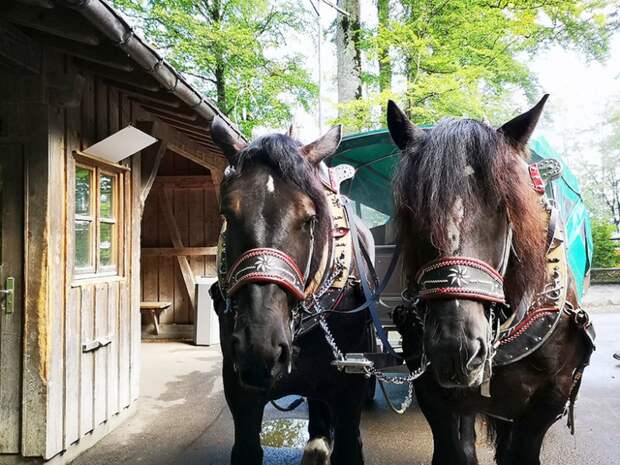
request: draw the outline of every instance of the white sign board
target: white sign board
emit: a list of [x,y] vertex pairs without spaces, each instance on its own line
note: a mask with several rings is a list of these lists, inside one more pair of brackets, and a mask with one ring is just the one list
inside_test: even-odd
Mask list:
[[157,142],[157,139],[130,125],[84,150],[85,153],[114,163],[118,162]]

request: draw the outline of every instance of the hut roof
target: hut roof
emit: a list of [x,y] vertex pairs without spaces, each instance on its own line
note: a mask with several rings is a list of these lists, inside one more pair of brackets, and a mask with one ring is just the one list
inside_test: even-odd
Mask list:
[[[0,22],[0,38],[0,66],[15,65],[16,57],[23,69],[36,68],[42,46],[52,48],[72,57],[82,67],[111,83],[131,99],[139,103],[143,109],[179,133],[212,152],[222,155],[220,149],[212,143],[210,131],[210,123],[215,115],[222,117],[239,136],[244,137],[218,108],[177,71],[152,47],[134,31],[121,15],[104,0],[13,0],[0,7],[0,16],[10,24]],[[11,47],[19,47],[21,52],[6,53]]]

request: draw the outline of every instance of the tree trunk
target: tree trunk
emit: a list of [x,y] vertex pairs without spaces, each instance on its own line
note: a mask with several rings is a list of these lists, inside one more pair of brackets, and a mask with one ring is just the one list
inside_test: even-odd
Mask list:
[[337,6],[348,12],[350,16],[339,14],[336,21],[337,68],[338,103],[340,104],[349,102],[361,98],[362,94],[361,79],[360,24],[360,5],[359,0],[337,0]]
[[230,110],[227,106],[226,90],[225,75],[225,69],[223,64],[219,63],[219,59],[215,69],[216,92],[217,94],[217,104],[218,108],[226,114],[228,114]]
[[[386,47],[379,50],[378,56],[379,66],[379,81],[380,91],[382,92],[391,88],[392,72],[392,65],[389,53],[389,48]],[[390,0],[377,0],[378,25],[380,30],[384,30],[387,29],[389,21],[389,16]]]

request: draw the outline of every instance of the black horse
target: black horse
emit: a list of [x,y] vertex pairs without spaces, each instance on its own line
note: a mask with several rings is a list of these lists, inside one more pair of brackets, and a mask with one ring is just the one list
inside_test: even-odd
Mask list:
[[[591,330],[586,313],[580,310],[569,270],[565,270],[565,283],[546,287],[549,265],[561,278],[562,258],[549,258],[549,250],[561,251],[560,240],[550,245],[547,236],[555,240],[541,188],[541,180],[526,162],[526,144],[537,123],[547,96],[535,107],[496,130],[485,123],[469,119],[445,119],[428,132],[416,127],[392,101],[388,106],[388,125],[392,138],[403,153],[395,181],[395,202],[411,305],[395,314],[411,370],[428,359],[430,369],[416,382],[415,391],[434,438],[433,465],[476,465],[474,415],[484,414],[495,438],[496,460],[501,465],[537,465],[544,436],[551,425],[562,416],[568,404],[572,408],[583,371],[593,349],[585,330]],[[498,320],[507,326],[504,339],[498,338]],[[540,332],[543,323],[555,329]],[[545,300],[549,295],[555,299],[550,303]]]
[[[304,451],[303,464],[363,464],[363,457],[359,426],[361,411],[368,389],[368,380],[363,376],[342,373],[333,366],[334,354],[320,325],[303,329],[300,320],[311,313],[300,310],[299,303],[311,301],[334,275],[337,261],[334,237],[343,238],[348,232],[334,227],[329,202],[338,202],[338,196],[329,196],[320,174],[328,168],[321,162],[336,151],[341,138],[341,127],[335,127],[313,143],[304,146],[287,134],[273,134],[261,137],[248,144],[239,141],[217,117],[212,126],[213,139],[222,149],[230,161],[220,191],[220,211],[226,223],[225,240],[219,245],[226,258],[220,258],[228,267],[224,275],[220,269],[219,289],[212,289],[220,322],[223,375],[226,399],[234,420],[235,436],[231,457],[232,465],[257,465],[262,463],[263,455],[259,437],[264,407],[268,401],[295,393],[308,398],[310,439]],[[338,315],[337,310],[357,307],[365,299],[359,288],[359,264],[353,263],[349,277],[340,291],[336,289],[325,308],[335,310],[325,320],[338,347],[343,353],[370,351],[373,336],[364,312],[346,316]],[[372,244],[366,243],[367,250],[372,250]]]

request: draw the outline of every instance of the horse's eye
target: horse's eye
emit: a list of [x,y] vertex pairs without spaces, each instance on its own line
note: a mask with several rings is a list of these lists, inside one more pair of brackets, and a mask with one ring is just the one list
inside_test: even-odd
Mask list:
[[312,228],[316,223],[316,215],[312,215],[310,216],[309,216],[304,220],[303,227],[304,230],[308,230]]

